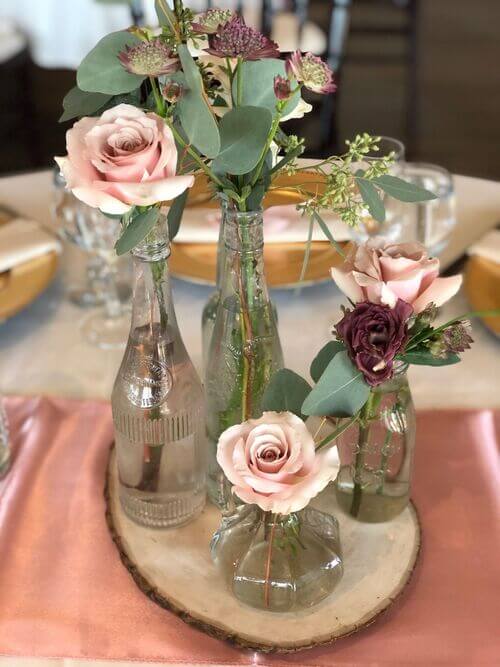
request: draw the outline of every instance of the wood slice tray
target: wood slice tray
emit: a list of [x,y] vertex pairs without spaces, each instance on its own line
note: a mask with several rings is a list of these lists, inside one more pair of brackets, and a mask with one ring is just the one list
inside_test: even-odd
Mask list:
[[[276,613],[255,610],[240,603],[229,591],[211,560],[209,550],[210,539],[220,523],[220,512],[209,504],[198,519],[184,527],[159,531],[138,526],[124,515],[119,502],[115,456],[113,451],[110,459],[106,492],[108,526],[123,562],[139,587],[151,600],[208,634],[242,648],[266,652],[291,652],[326,644],[356,632],[370,624],[395,601],[407,584],[415,567],[420,547],[420,526],[415,508],[412,504],[393,521],[383,524],[361,524],[338,511],[336,515],[339,521],[344,560],[344,575],[333,594],[317,606],[302,612]],[[329,511],[336,506],[333,489],[329,488],[313,501],[316,508]]]

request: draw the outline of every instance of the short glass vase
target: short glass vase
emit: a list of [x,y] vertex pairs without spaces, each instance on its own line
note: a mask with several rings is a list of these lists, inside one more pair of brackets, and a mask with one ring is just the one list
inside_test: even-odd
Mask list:
[[388,521],[400,514],[407,506],[410,498],[416,428],[415,410],[404,366],[396,370],[393,378],[373,388],[358,420],[338,437],[337,442],[341,466],[335,484],[338,503],[343,510],[359,521],[374,523]]
[[212,558],[235,597],[245,604],[258,609],[276,612],[287,612],[310,608],[331,594],[342,577],[343,567],[338,522],[333,516],[309,507],[285,516],[263,511],[255,505],[240,505],[234,513],[223,518],[219,529],[212,538],[211,547]]

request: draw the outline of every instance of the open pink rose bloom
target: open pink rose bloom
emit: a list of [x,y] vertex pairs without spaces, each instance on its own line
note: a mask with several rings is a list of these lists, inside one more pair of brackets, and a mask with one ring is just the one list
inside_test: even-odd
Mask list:
[[387,305],[393,309],[399,298],[411,305],[415,313],[421,313],[430,302],[439,307],[457,293],[461,285],[462,279],[460,275],[444,278],[439,277],[439,259],[429,257],[424,246],[418,243],[386,244],[381,239],[373,239],[361,246],[355,246],[340,267],[331,269],[332,277],[338,286],[350,300],[356,303],[364,301]]
[[336,477],[340,465],[336,447],[316,454],[314,440],[303,421],[291,413],[264,412],[262,417],[233,426],[222,433],[218,443],[217,460],[229,481],[233,484],[233,492],[245,503],[258,505],[262,510],[284,515],[298,511],[303,508]]
[[129,211],[132,206],[148,206],[177,197],[194,183],[194,177],[190,175],[176,176],[177,150],[172,132],[163,119],[153,113],[147,113],[131,105],[121,104],[105,112],[98,118],[83,117],[66,134],[68,157],[55,158],[67,182],[67,186],[77,198],[92,207],[98,208],[105,213],[120,215]]

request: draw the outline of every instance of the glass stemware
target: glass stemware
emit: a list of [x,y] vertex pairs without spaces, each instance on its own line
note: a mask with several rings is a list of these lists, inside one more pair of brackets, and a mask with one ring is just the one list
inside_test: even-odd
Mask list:
[[89,257],[86,269],[88,284],[70,289],[68,293],[70,300],[80,306],[93,306],[104,304],[99,308],[95,309],[82,321],[81,328],[84,336],[88,342],[104,349],[108,349],[124,347],[127,339],[130,321],[129,316],[130,308],[123,305],[131,295],[130,285],[118,281],[118,259],[114,250],[114,244],[120,233],[120,220],[106,217],[97,209],[92,208],[79,201],[68,191],[64,189],[64,177],[55,169],[54,174],[55,192],[53,214],[59,236],[63,239],[83,250]]

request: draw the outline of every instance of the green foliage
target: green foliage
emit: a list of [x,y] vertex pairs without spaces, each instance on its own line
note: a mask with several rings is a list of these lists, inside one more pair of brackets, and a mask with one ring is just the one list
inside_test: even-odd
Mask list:
[[[268,109],[273,115],[276,111],[277,99],[274,92],[274,77],[277,75],[286,76],[285,62],[278,59],[269,58],[263,60],[243,62],[241,66],[242,89],[241,106],[247,106],[262,107]],[[299,102],[300,96],[297,94],[288,102],[282,114],[287,115],[293,111]],[[236,76],[233,85],[233,93],[234,99],[237,99],[237,83]]]
[[75,85],[67,94],[63,100],[63,105],[64,111],[58,122],[64,122],[78,117],[91,115],[103,107],[113,96],[109,94],[97,93],[89,93],[81,90]]
[[266,145],[272,122],[272,115],[267,109],[251,106],[241,106],[233,109],[221,119],[220,124],[221,149],[218,157],[214,160],[213,167],[216,171],[221,171],[235,175],[241,175],[246,174],[256,167]]
[[283,369],[274,374],[264,394],[262,401],[262,409],[266,411],[284,412],[288,411],[305,420],[301,408],[307,396],[310,392],[311,388],[307,381],[294,372],[288,369]]
[[178,232],[188,196],[188,190],[186,190],[174,199],[167,216],[167,220],[169,233],[169,239],[173,241]]
[[168,4],[167,0],[155,0],[154,6],[158,19],[160,25],[169,28],[170,30],[174,30],[176,23],[176,18],[174,13]]
[[191,144],[208,158],[215,158],[219,153],[221,144],[218,127],[213,115],[207,98],[205,94],[201,74],[186,45],[182,44],[178,46],[178,51],[185,77],[187,88],[177,104],[178,114],[183,128]]
[[438,198],[435,194],[414,184],[388,174],[375,177],[371,180],[374,183],[390,196],[400,201],[411,203],[432,200]]
[[122,255],[128,252],[142,242],[153,228],[157,221],[160,213],[159,208],[155,207],[139,213],[131,218],[115,245],[115,249],[118,255]]
[[381,223],[385,222],[386,213],[385,208],[376,188],[370,180],[360,177],[356,177],[355,181],[358,186],[361,196],[369,211],[371,216],[376,220]]
[[458,354],[449,354],[444,357],[440,357],[433,355],[430,349],[423,347],[421,347],[405,353],[406,354],[398,355],[398,358],[406,363],[416,365],[441,366],[452,365],[460,362],[460,358]]
[[134,46],[140,42],[139,38],[126,31],[117,31],[109,34],[102,38],[83,60],[77,72],[77,86],[83,91],[114,95],[131,92],[140,86],[145,77],[132,74],[125,70],[118,58],[118,54],[128,46]]
[[329,364],[337,353],[345,350],[345,346],[339,341],[330,341],[322,348],[313,361],[310,368],[310,374],[313,380],[317,383]]
[[303,413],[307,415],[346,417],[355,415],[366,402],[370,393],[370,389],[362,374],[351,362],[345,350],[336,354],[325,370],[319,381],[305,401],[302,407]]

